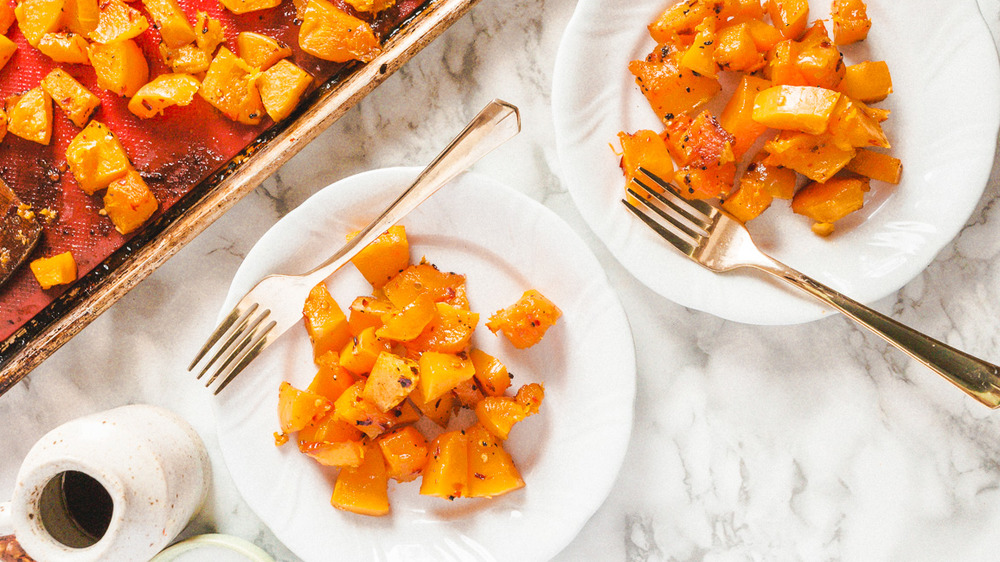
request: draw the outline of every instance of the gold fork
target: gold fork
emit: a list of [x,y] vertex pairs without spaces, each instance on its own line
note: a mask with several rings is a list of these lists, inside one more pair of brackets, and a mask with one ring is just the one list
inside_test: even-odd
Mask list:
[[218,343],[218,347],[196,378],[200,379],[218,362],[217,366],[205,386],[209,386],[220,376],[222,381],[213,394],[218,394],[256,357],[288,329],[302,320],[302,306],[310,290],[317,284],[330,276],[382,233],[401,219],[458,174],[520,131],[520,117],[516,107],[500,100],[492,100],[395,201],[328,260],[314,269],[302,275],[269,275],[245,295],[209,337],[187,370],[192,371]]
[[635,177],[626,191],[633,198],[621,200],[627,208],[682,253],[709,270],[720,273],[742,268],[753,268],[773,275],[833,307],[939,374],[989,408],[1000,407],[1000,370],[997,366],[962,352],[879,313],[841,294],[768,256],[758,249],[744,225],[727,213],[703,201],[683,199],[673,186],[640,167],[639,171],[661,189],[654,189],[641,179]]

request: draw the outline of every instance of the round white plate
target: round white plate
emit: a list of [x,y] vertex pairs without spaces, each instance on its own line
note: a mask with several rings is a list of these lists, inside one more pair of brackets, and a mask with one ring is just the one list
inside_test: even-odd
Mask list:
[[[293,444],[275,447],[277,388],[284,379],[303,389],[315,374],[309,340],[302,326],[292,329],[266,351],[220,395],[215,407],[220,444],[229,470],[244,498],[281,541],[304,560],[331,561],[546,560],[568,544],[607,496],[621,466],[631,430],[635,389],[635,361],[632,337],[624,312],[595,257],[576,234],[551,211],[517,192],[481,175],[467,174],[458,178],[404,219],[414,262],[423,256],[443,270],[465,273],[471,306],[482,315],[473,343],[504,361],[513,375],[513,388],[529,382],[543,382],[547,392],[540,413],[516,425],[506,445],[522,473],[527,487],[494,499],[448,501],[418,495],[419,480],[404,484],[390,482],[391,515],[379,519],[340,511],[329,505],[335,475],[298,452]],[[360,174],[326,187],[272,227],[251,251],[234,278],[224,312],[267,273],[308,271],[342,245],[346,234],[361,227],[417,177],[418,169],[396,168]],[[491,313],[514,302],[529,288],[537,288],[565,313],[539,344],[527,350],[517,350],[482,326]],[[345,310],[355,297],[372,289],[351,265],[327,281],[333,295]]]
[[[991,169],[1000,121],[1000,73],[994,44],[974,0],[869,0],[866,5],[874,26],[866,42],[842,48],[848,63],[870,60],[887,60],[893,78],[894,94],[876,105],[893,111],[885,126],[893,147],[892,153],[904,162],[903,180],[897,187],[874,181],[863,210],[837,224],[838,232],[826,240],[810,233],[810,220],[793,214],[784,200],[749,225],[762,250],[861,302],[871,302],[893,293],[921,272],[961,229],[981,197]],[[627,71],[628,61],[644,57],[655,45],[645,27],[672,2],[660,0],[580,0],[559,48],[553,86],[554,118],[562,178],[585,220],[615,256],[637,278],[659,294],[682,305],[736,321],[757,324],[792,324],[814,320],[834,312],[784,286],[752,273],[713,274],[688,260],[627,212],[622,203],[624,179],[609,143],[617,144],[617,132],[663,128]],[[828,18],[830,1],[812,0],[811,18]]]

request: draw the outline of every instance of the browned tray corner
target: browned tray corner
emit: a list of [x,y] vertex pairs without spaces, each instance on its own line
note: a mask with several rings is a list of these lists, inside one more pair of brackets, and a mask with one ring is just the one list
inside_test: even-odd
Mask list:
[[479,0],[431,0],[385,42],[383,52],[369,64],[349,66],[322,84],[296,112],[295,117],[271,127],[242,151],[200,183],[166,212],[75,284],[0,345],[0,396],[8,390],[139,282],[151,273],[294,155],[476,4]]

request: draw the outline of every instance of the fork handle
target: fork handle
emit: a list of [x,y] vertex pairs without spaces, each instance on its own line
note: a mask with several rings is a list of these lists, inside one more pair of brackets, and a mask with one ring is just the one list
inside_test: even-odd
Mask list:
[[777,261],[772,259],[773,264],[751,266],[768,272],[801,289],[837,309],[948,380],[984,405],[994,409],[1000,406],[1000,367],[970,355],[917,331],[862,304]]
[[509,103],[495,99],[486,105],[434,160],[423,170],[415,181],[374,220],[330,258],[303,276],[306,285],[310,287],[327,278],[344,265],[360,251],[448,182],[484,156],[520,132],[520,116],[517,108]]

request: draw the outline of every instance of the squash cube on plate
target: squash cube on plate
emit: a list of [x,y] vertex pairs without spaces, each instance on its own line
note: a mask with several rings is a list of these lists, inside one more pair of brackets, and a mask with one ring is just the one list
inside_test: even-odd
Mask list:
[[472,349],[469,355],[475,370],[475,377],[484,393],[489,396],[502,396],[509,386],[511,380],[506,366],[498,359],[479,349]]
[[15,16],[19,27],[26,40],[33,46],[37,46],[42,37],[47,33],[51,33],[57,31],[60,25],[64,4],[64,0],[21,0],[14,9]]
[[562,313],[558,307],[538,291],[533,289],[525,292],[519,300],[511,306],[497,312],[492,315],[486,325],[493,333],[502,332],[515,348],[522,349],[532,346],[539,342],[549,328],[554,325]]
[[440,497],[452,500],[459,497],[465,497],[468,492],[468,440],[462,431],[450,431],[441,434],[431,442],[428,460],[422,471],[420,494]]
[[531,415],[528,407],[516,401],[513,397],[505,396],[488,396],[479,402],[474,409],[479,423],[491,433],[501,439],[507,439],[513,425]]
[[30,263],[30,269],[43,290],[47,290],[53,286],[67,284],[75,280],[77,275],[77,266],[71,252],[68,251],[48,258],[41,258],[34,260]]
[[833,0],[831,11],[833,26],[834,41],[836,45],[844,45],[864,40],[867,36],[872,24],[871,20],[868,18],[865,3],[861,0]]
[[761,92],[771,87],[771,83],[767,80],[751,75],[744,75],[719,117],[718,121],[722,128],[733,136],[732,148],[735,158],[740,159],[766,130],[767,126],[761,124],[752,119],[756,97]]
[[461,353],[467,349],[479,320],[479,314],[444,302],[436,302],[437,314],[417,338],[403,343],[406,348],[415,352],[428,351],[433,351],[445,353]]
[[477,423],[465,431],[468,442],[468,472],[466,497],[495,497],[523,487],[525,484],[509,453],[505,451],[501,442]]
[[136,170],[129,170],[121,177],[111,182],[103,198],[106,212],[118,231],[122,234],[131,233],[149,219],[156,211],[158,207],[158,201]]
[[784,130],[795,130],[812,134],[820,134],[826,131],[831,117],[841,97],[840,93],[820,87],[779,85],[769,88],[758,93],[755,99],[753,111],[753,120],[766,127]]
[[288,116],[295,108],[313,80],[311,75],[294,64],[286,60],[280,60],[261,74],[257,80],[257,84],[264,107],[270,118],[276,122],[281,120]]
[[664,139],[652,130],[640,130],[630,134],[620,131],[618,135],[622,151],[621,166],[628,184],[636,174],[640,166],[661,178],[669,178],[673,176],[674,166]]
[[865,149],[859,149],[855,157],[844,167],[849,171],[873,179],[893,184],[899,184],[903,165],[899,159],[886,154],[880,153]]
[[260,123],[265,111],[255,82],[260,73],[230,51],[225,47],[221,47],[212,62],[202,83],[199,95],[230,119],[246,124],[254,125]]
[[883,61],[867,61],[847,66],[844,77],[837,89],[852,99],[867,103],[884,100],[893,90],[891,76],[887,63]]
[[107,44],[136,38],[149,28],[149,22],[140,11],[130,6],[121,0],[106,0],[100,4],[100,13],[97,28],[88,35],[92,40],[99,43]]
[[196,23],[195,30],[197,47],[212,56],[218,46],[225,41],[224,29],[220,21],[211,17],[205,11],[199,11],[196,15]]
[[132,166],[121,144],[107,126],[93,119],[70,143],[66,151],[67,163],[72,174],[83,191],[89,195],[106,188],[113,181],[123,176]]
[[37,87],[21,95],[8,98],[6,108],[8,123],[8,131],[12,134],[27,140],[44,145],[49,143],[52,130],[53,113],[51,96],[42,87]]
[[422,403],[431,402],[454,388],[460,383],[472,378],[475,373],[475,369],[471,361],[454,354],[429,351],[422,354],[418,362],[420,375],[418,384]]
[[402,482],[410,482],[420,475],[427,462],[429,450],[429,445],[425,437],[412,425],[395,429],[379,437],[377,442],[385,461],[389,478]]
[[143,4],[154,23],[163,41],[168,47],[177,48],[195,41],[195,32],[188,20],[186,15],[179,5],[176,0],[142,0]]
[[369,62],[381,52],[381,47],[370,26],[365,22],[346,13],[325,0],[308,0],[303,12],[299,36],[299,43],[302,50],[321,59],[336,62],[347,62],[353,60]]
[[60,68],[55,68],[41,81],[41,86],[52,98],[55,103],[75,125],[81,128],[85,126],[93,113],[100,104],[100,99],[69,74]]
[[1,142],[6,135],[7,131],[7,124],[8,124],[6,112],[2,109],[0,109],[0,140]]
[[363,398],[377,407],[380,411],[385,412],[397,406],[412,392],[420,378],[417,362],[410,359],[398,356],[385,350],[377,358],[365,383],[362,393]]
[[451,393],[446,393],[434,400],[428,401],[423,401],[420,392],[414,392],[409,395],[409,400],[419,412],[439,426],[443,428],[447,426],[452,414],[455,409],[455,396]]
[[318,369],[317,373],[308,387],[308,391],[321,395],[334,402],[340,395],[356,381],[355,376],[342,367],[339,363],[339,355],[333,350],[315,359]]
[[822,236],[832,233],[834,222],[863,207],[863,195],[870,189],[868,178],[834,178],[824,183],[814,182],[807,185],[797,192],[792,200],[792,212],[803,215],[815,221],[813,231]]
[[334,404],[334,417],[350,424],[372,439],[401,422],[396,421],[403,415],[401,409],[396,408],[383,412],[374,404],[363,398],[363,392],[365,384],[365,380],[358,380],[341,394]]
[[174,73],[199,74],[207,71],[212,61],[211,55],[200,49],[193,43],[185,45],[179,48],[173,49],[160,42],[159,49],[161,59]]
[[763,162],[768,165],[780,166],[794,170],[814,181],[824,182],[830,179],[854,157],[856,149],[840,149],[829,134],[815,135],[793,131],[783,131],[778,137],[766,143],[764,148],[769,154]]
[[237,47],[239,56],[250,65],[264,72],[281,59],[291,56],[292,51],[289,46],[270,37],[259,33],[244,30],[237,35]]
[[377,359],[382,352],[388,352],[391,347],[391,342],[378,337],[374,327],[370,327],[363,330],[347,342],[340,354],[339,365],[353,374],[359,375],[370,372],[374,366]]
[[94,43],[90,45],[88,54],[97,76],[97,82],[99,86],[117,95],[131,97],[148,81],[149,71],[148,64],[141,49],[133,40],[129,39],[108,44]]
[[382,315],[393,312],[394,308],[392,304],[384,299],[377,298],[373,296],[362,296],[356,298],[352,303],[350,307],[349,325],[351,333],[357,336],[366,328],[372,328],[376,329],[382,326]]
[[160,75],[140,88],[128,103],[128,109],[134,114],[142,118],[150,118],[162,113],[168,107],[176,105],[181,106],[189,105],[200,87],[199,81],[191,75],[178,73]]
[[87,37],[96,29],[99,22],[100,13],[100,9],[98,0],[65,0],[63,11],[62,22],[69,31],[85,37]]
[[56,62],[75,64],[89,64],[88,52],[89,42],[80,34],[59,32],[61,33],[48,33],[43,35],[37,47],[41,52]]
[[767,0],[765,5],[767,12],[775,26],[786,39],[798,39],[804,32],[808,22],[809,9],[808,0]]
[[401,309],[396,309],[382,316],[383,325],[376,329],[376,335],[381,338],[401,342],[411,341],[419,337],[426,327],[437,315],[437,308],[430,296],[422,295],[415,300]]
[[[397,308],[402,308],[414,301],[420,294],[426,294],[436,302],[445,302],[468,310],[464,275],[442,272],[430,264],[422,263],[407,267],[381,286],[387,299]],[[403,246],[401,241],[390,242],[387,238],[381,252],[386,262],[379,267],[387,276],[396,267],[403,262]],[[368,272],[374,276],[376,267],[370,267]],[[407,258],[408,260],[408,246],[405,246]]]
[[286,434],[302,430],[312,421],[321,419],[330,411],[333,406],[329,400],[321,396],[305,391],[296,388],[287,382],[282,382],[279,386],[278,404],[277,409],[280,430]]
[[390,510],[388,495],[388,474],[383,456],[376,444],[370,442],[365,448],[362,463],[357,467],[345,467],[339,471],[330,503],[336,508],[364,515],[377,516],[387,515]]
[[303,306],[303,315],[306,329],[313,344],[314,357],[318,357],[329,351],[339,351],[351,340],[351,336],[346,317],[341,309],[330,294],[325,284],[321,282],[311,290]]

